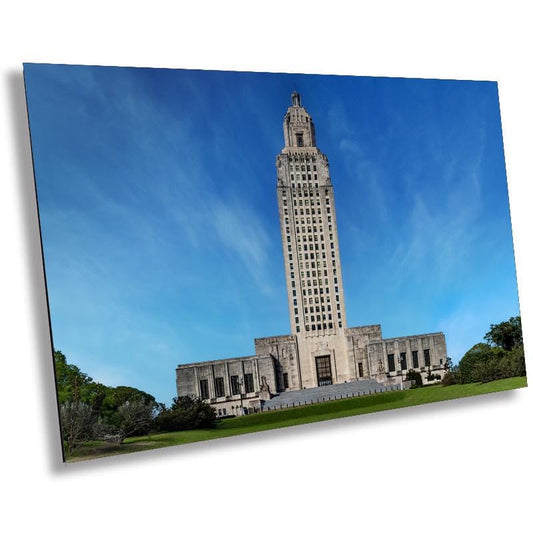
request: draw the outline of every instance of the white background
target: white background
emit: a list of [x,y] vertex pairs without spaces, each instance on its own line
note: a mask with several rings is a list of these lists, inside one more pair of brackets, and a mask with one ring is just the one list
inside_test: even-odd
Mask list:
[[526,2],[403,1],[345,2],[225,2],[98,1],[84,3],[52,1],[5,3],[0,16],[1,93],[0,148],[1,313],[2,351],[1,378],[2,400],[1,478],[3,490],[0,518],[5,531],[149,531],[168,527],[175,531],[325,531],[393,528],[399,531],[498,531],[527,530],[530,526],[532,455],[531,447],[532,395],[528,389],[404,410],[65,466],[61,462],[30,152],[21,74],[23,61],[88,64],[497,80],[499,84],[521,306],[528,366],[533,371],[533,305],[531,236],[532,154],[532,30]]

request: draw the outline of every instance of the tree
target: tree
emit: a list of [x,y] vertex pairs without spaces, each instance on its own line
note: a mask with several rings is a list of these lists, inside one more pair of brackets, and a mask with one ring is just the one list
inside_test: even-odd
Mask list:
[[479,343],[472,347],[463,357],[459,363],[458,368],[462,383],[467,383],[479,381],[485,382],[509,377],[526,375],[521,322],[520,316],[512,317],[507,321],[496,325],[492,324],[489,331],[483,338],[489,343]]
[[132,387],[121,386],[113,388],[111,387],[106,387],[105,395],[102,401],[98,412],[106,422],[120,428],[121,420],[119,413],[119,408],[127,403],[148,405],[155,406],[155,398],[150,394]]
[[75,366],[67,363],[65,355],[60,351],[54,351],[54,364],[56,379],[56,385],[58,393],[58,399],[60,404],[68,402],[78,402],[82,401],[86,404],[85,391],[86,387],[93,382],[92,378],[81,372],[79,368]]
[[[488,344],[484,343],[478,343],[469,350],[463,357],[459,363],[459,370],[462,383],[471,383],[477,381],[483,381],[487,374],[481,374],[480,365],[488,365],[491,360],[499,361],[506,353],[501,347],[492,347]],[[494,373],[492,366],[490,372]]]
[[58,398],[60,405],[69,402],[82,402],[92,407],[94,415],[101,416],[105,423],[118,426],[119,422],[117,415],[119,407],[127,402],[135,402],[140,401],[146,405],[155,402],[155,397],[141,390],[127,386],[110,387],[94,381],[91,377],[84,373],[76,366],[68,363],[64,354],[60,351],[54,351],[54,361]]
[[492,356],[483,361],[484,360],[477,361],[474,365],[472,371],[472,381],[485,383],[499,379],[504,376],[501,375],[502,365],[505,361],[506,357],[496,357]]
[[145,403],[141,400],[127,401],[117,409],[118,427],[121,444],[126,437],[137,435],[144,435],[148,433],[152,427],[155,414],[156,404],[153,402]]
[[508,321],[502,322],[496,325],[492,324],[488,333],[483,338],[491,345],[500,347],[507,351],[511,351],[516,346],[522,345],[523,343],[521,320],[520,315],[515,317],[511,317]]
[[445,366],[445,370],[448,372],[456,372],[458,369],[458,365],[454,365],[451,357],[449,356],[446,357]]
[[60,416],[62,435],[66,444],[67,452],[70,454],[83,442],[93,439],[93,427],[96,418],[93,413],[92,408],[88,405],[82,402],[68,402],[61,404],[60,411]]
[[509,365],[511,376],[526,376],[526,369],[524,352],[524,348],[523,344],[514,347],[508,357],[509,359]]

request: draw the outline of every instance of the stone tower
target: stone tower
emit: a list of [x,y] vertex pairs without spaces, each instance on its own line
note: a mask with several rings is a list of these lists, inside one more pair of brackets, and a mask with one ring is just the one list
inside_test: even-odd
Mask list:
[[284,147],[277,157],[277,192],[288,296],[291,333],[297,336],[301,363],[303,375],[315,375],[314,359],[323,356],[315,365],[331,365],[329,375],[338,377],[336,381],[353,379],[354,371],[349,368],[344,330],[346,323],[344,298],[338,240],[334,196],[327,157],[317,148],[314,125],[311,116],[301,104],[301,97],[296,91],[291,94],[292,105],[288,109],[283,121]]

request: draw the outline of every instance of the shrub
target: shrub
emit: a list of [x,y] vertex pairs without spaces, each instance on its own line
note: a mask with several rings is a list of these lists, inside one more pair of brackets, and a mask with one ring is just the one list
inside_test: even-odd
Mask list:
[[146,404],[141,400],[137,401],[127,401],[117,409],[118,427],[118,435],[120,435],[121,444],[125,438],[131,436],[146,435],[152,428],[154,420],[154,412],[156,405],[152,402]]
[[215,426],[216,420],[216,413],[214,409],[199,398],[188,396],[183,396],[178,398],[174,398],[171,408],[163,410],[155,420],[155,428],[159,431],[176,431],[203,428],[211,428]]
[[451,385],[460,384],[461,382],[461,377],[459,372],[457,371],[453,371],[455,372],[449,372],[444,375],[441,382],[442,386],[447,386]]
[[406,376],[407,380],[414,381],[414,384],[412,384],[411,388],[419,388],[423,386],[423,382],[422,377],[420,373],[412,369],[411,369],[407,372]]

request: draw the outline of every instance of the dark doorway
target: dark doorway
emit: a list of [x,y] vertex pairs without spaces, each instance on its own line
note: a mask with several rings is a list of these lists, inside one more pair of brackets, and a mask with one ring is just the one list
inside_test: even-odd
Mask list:
[[330,359],[330,355],[316,357],[316,366],[317,372],[318,386],[324,386],[332,384],[332,377]]

